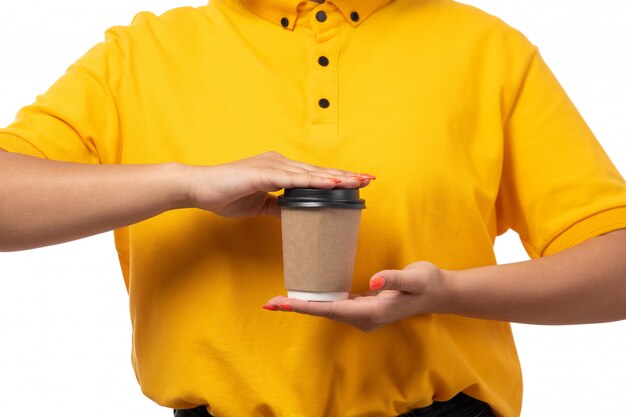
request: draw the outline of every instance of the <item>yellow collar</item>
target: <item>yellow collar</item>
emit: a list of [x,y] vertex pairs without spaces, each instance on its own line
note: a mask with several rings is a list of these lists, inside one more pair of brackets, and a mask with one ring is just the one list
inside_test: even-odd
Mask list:
[[[306,3],[308,0],[241,0],[251,11],[270,22],[291,30],[294,27],[298,12],[298,8],[301,3]],[[377,10],[392,0],[326,0],[326,2],[335,5],[342,13],[348,22],[350,22],[355,28]]]

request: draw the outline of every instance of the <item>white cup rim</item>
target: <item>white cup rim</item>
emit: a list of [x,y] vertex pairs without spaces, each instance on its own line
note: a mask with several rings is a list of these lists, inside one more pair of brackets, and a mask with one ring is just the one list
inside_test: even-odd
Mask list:
[[300,291],[296,291],[288,290],[288,297],[291,298],[301,299],[311,301],[331,301],[346,300],[349,296],[349,292],[318,292]]

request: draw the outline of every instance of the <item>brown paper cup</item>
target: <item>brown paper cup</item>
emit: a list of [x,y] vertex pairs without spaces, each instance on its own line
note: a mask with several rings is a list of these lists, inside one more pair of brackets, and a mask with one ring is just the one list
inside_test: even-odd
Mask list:
[[314,207],[289,207],[281,204],[282,237],[285,287],[289,297],[317,301],[330,301],[348,298],[351,287],[355,261],[361,215],[361,208]]

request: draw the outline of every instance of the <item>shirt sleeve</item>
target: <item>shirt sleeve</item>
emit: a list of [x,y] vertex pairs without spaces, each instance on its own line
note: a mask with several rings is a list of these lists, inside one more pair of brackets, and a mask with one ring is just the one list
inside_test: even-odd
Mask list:
[[122,55],[119,38],[113,30],[108,30],[105,41],[95,46],[74,64],[70,66],[64,75],[46,92],[38,97],[34,103],[21,109],[18,113],[15,121],[5,129],[0,129],[0,149],[50,159],[84,163],[115,163],[120,149],[119,120],[116,99],[122,73]]
[[537,50],[533,48],[518,86],[516,97],[504,124],[504,155],[499,195],[497,201],[498,227],[500,233],[510,228],[518,233],[527,252],[533,258],[553,254],[595,236],[626,227],[626,185],[623,179]]

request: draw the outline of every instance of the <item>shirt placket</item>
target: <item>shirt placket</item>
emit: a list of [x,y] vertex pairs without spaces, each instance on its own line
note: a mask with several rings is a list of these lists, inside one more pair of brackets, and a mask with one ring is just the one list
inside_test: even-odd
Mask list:
[[310,10],[307,14],[306,41],[308,52],[309,67],[308,80],[309,139],[314,141],[329,140],[335,139],[338,134],[338,70],[340,26],[344,18],[338,9],[333,4],[323,3]]

